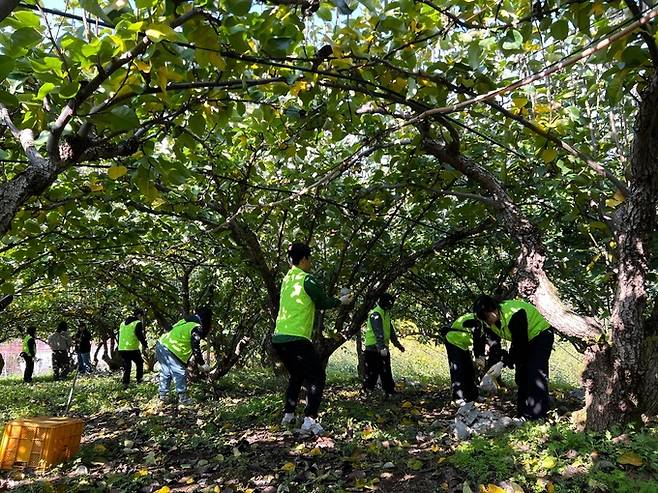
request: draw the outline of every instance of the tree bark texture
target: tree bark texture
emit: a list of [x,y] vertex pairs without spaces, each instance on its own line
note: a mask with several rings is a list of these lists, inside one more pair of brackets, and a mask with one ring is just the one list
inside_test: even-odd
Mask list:
[[651,235],[655,232],[656,210],[658,195],[658,72],[654,72],[641,95],[640,105],[635,125],[634,138],[631,154],[631,181],[628,195],[614,218],[615,235],[618,246],[617,284],[610,322],[610,333],[607,347],[600,346],[589,351],[587,372],[585,376],[587,416],[586,427],[593,430],[603,430],[614,424],[625,423],[639,418],[642,414],[655,412],[657,405],[658,368],[656,342],[652,336],[654,330],[647,327],[651,317],[646,317],[645,311],[647,304],[647,279],[651,257],[650,246]]
[[33,196],[37,196],[44,192],[55,180],[61,170],[57,166],[42,158],[31,160],[30,165],[21,173],[11,180],[0,185],[0,235],[4,234],[10,229],[12,220],[25,203]]

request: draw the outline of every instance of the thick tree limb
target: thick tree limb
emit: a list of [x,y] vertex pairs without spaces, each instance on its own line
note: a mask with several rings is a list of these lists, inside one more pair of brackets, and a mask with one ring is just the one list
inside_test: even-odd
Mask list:
[[0,22],[10,15],[17,6],[18,6],[19,0],[0,0]]
[[603,332],[601,322],[591,317],[583,317],[577,314],[558,297],[558,292],[547,276],[544,270],[545,254],[538,230],[524,215],[495,176],[485,169],[464,157],[447,152],[443,146],[425,137],[422,144],[425,152],[450,165],[489,191],[494,202],[494,210],[501,223],[511,237],[516,240],[520,248],[517,259],[518,271],[518,290],[520,295],[533,301],[546,319],[559,331],[566,335],[587,340],[596,340]]
[[[61,160],[59,152],[59,141],[63,132],[65,127],[77,112],[80,107],[88,98],[92,96],[105,80],[106,80],[117,70],[134,59],[139,55],[145,52],[152,42],[148,37],[144,36],[133,49],[113,59],[104,66],[99,68],[98,74],[90,81],[86,84],[82,86],[76,95],[62,110],[57,120],[53,123],[47,145],[48,153],[51,161],[58,164]],[[173,28],[180,26],[197,15],[201,15],[202,11],[198,9],[193,9],[170,22],[169,26]]]
[[30,164],[26,169],[11,180],[0,185],[0,236],[9,230],[12,220],[23,204],[32,196],[39,195],[53,183],[59,173],[63,170],[41,156],[34,146],[34,137],[31,129],[20,130],[13,123],[7,109],[0,103],[0,122],[10,129],[11,133],[20,143],[28,158]]

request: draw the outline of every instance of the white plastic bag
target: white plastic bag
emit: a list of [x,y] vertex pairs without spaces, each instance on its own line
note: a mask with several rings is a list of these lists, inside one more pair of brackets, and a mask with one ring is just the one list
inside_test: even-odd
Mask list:
[[499,387],[496,380],[500,377],[504,365],[502,360],[491,367],[487,372],[482,378],[479,387],[480,392],[486,394],[495,394],[499,389]]

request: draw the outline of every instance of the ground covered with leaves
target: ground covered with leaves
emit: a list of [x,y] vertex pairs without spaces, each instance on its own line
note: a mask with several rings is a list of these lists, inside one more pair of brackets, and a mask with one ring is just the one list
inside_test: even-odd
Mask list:
[[[146,383],[122,391],[118,375],[80,379],[71,414],[86,421],[81,449],[76,458],[44,473],[20,471],[0,472],[0,488],[15,491],[108,492],[141,491],[269,492],[377,491],[388,492],[480,491],[571,492],[619,492],[648,493],[658,491],[658,431],[656,424],[599,434],[576,432],[573,421],[581,404],[568,387],[554,388],[555,405],[549,421],[529,424],[495,435],[458,442],[451,429],[457,407],[450,403],[446,380],[400,381],[401,398],[387,400],[380,394],[361,396],[358,383],[338,364],[332,365],[321,417],[327,436],[307,437],[294,428],[279,427],[284,380],[264,370],[244,370],[233,373],[213,388],[195,384],[193,394],[197,401],[194,406],[159,405],[153,374]],[[70,383],[40,380],[30,388],[15,380],[0,380],[0,414],[7,418],[61,413]],[[478,409],[513,414],[513,392],[505,392],[478,405]]]

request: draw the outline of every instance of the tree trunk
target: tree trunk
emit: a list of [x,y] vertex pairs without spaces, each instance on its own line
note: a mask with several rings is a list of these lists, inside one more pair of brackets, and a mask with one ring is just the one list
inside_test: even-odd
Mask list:
[[650,240],[655,228],[656,209],[658,198],[658,96],[658,72],[654,72],[641,96],[640,105],[636,121],[631,159],[631,179],[629,193],[614,219],[615,234],[618,247],[617,284],[610,323],[609,346],[600,345],[588,352],[588,367],[585,375],[587,416],[587,429],[600,430],[640,418],[642,414],[656,409],[656,387],[658,383],[655,355],[656,345],[655,338],[648,339],[649,332],[647,325],[650,319],[645,318],[645,308],[647,304],[647,284],[651,247]]
[[[657,365],[652,358],[655,353],[651,350],[643,355],[642,348],[646,348],[644,310],[646,303],[646,282],[650,233],[654,230],[658,189],[658,114],[654,111],[658,104],[658,81],[655,73],[643,95],[636,127],[632,159],[632,178],[629,193],[617,219],[615,231],[619,248],[617,287],[610,323],[611,332],[609,341],[601,340],[588,348],[585,360],[587,366],[583,378],[586,393],[587,429],[601,430],[639,418],[642,413],[656,408]],[[487,189],[491,195],[497,217],[510,235],[515,238],[520,247],[517,259],[519,293],[532,301],[554,327],[567,335],[591,341],[604,334],[601,323],[592,318],[579,316],[562,302],[557,291],[544,272],[545,253],[539,232],[516,205],[498,179],[485,169],[425,136],[423,147],[428,153],[449,164]]]

